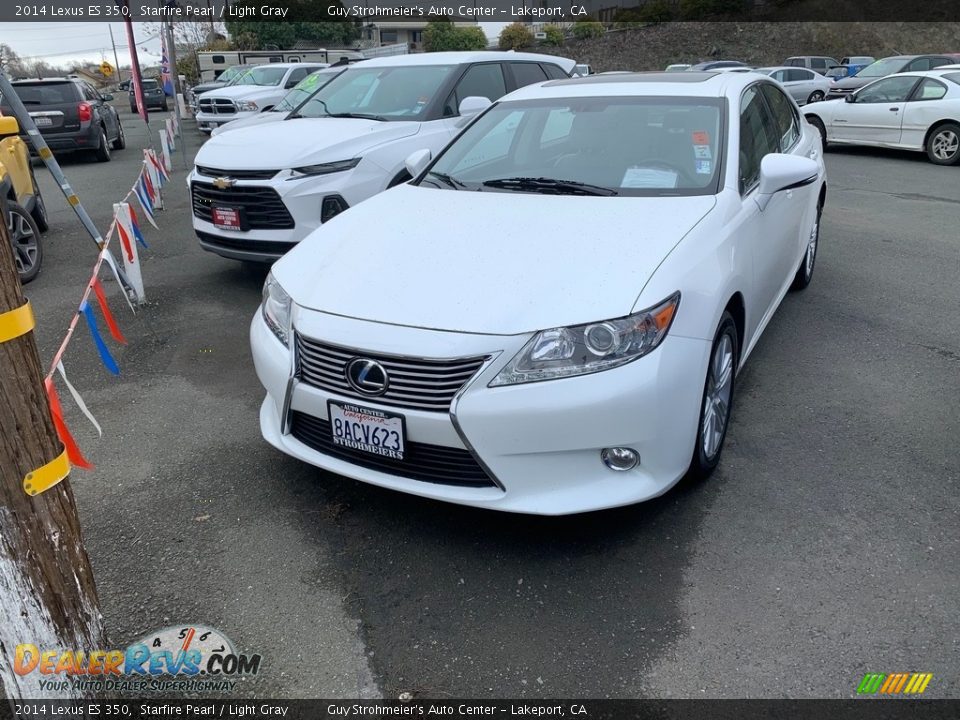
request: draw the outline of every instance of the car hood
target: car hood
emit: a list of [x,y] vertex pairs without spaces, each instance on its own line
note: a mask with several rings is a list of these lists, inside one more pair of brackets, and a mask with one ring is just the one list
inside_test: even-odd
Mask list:
[[199,98],[224,98],[232,100],[238,100],[247,99],[255,96],[275,94],[285,92],[281,86],[243,85],[238,85],[234,86],[226,86],[222,87],[202,93]]
[[214,129],[211,135],[218,136],[226,132],[231,132],[242,128],[259,126],[265,124],[283,120],[289,112],[279,112],[265,111],[252,116],[231,121]]
[[857,89],[866,85],[871,82],[881,78],[877,77],[862,78],[857,76],[851,76],[839,80],[832,85],[833,88],[848,89]]
[[210,82],[208,83],[200,84],[193,87],[192,91],[195,96],[198,96],[202,93],[221,88],[225,86],[225,83],[221,82]]
[[351,159],[373,146],[415,134],[421,125],[415,122],[389,122],[350,118],[298,118],[280,122],[260,124],[250,127],[245,127],[213,137],[202,146],[195,159],[195,164],[227,169],[258,169],[299,167],[317,163]]
[[334,218],[309,236],[274,265],[273,274],[298,305],[309,309],[371,321],[439,330],[489,334],[514,334],[629,315],[643,287],[673,248],[717,204],[714,196],[659,198],[621,197],[582,197],[520,193],[452,191],[404,185],[385,192]]

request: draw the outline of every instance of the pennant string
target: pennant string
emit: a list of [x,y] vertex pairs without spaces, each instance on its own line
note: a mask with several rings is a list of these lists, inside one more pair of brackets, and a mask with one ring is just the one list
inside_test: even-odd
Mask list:
[[104,366],[114,375],[119,375],[120,371],[98,329],[93,313],[92,309],[87,301],[84,301],[80,308],[80,312],[84,315],[87,325]]
[[64,421],[62,409],[52,378],[46,378],[45,383],[51,414],[58,436],[65,447],[70,463],[75,466],[89,470],[93,470],[93,465],[86,460]]
[[113,339],[122,344],[127,344],[127,340],[120,330],[110,309],[101,282],[96,276],[93,281],[93,289],[106,324]]
[[57,364],[57,369],[64,383],[71,395],[74,401],[81,411],[96,429],[100,438],[103,435],[101,427],[96,419],[90,411],[80,394],[70,382],[67,377],[62,362]]

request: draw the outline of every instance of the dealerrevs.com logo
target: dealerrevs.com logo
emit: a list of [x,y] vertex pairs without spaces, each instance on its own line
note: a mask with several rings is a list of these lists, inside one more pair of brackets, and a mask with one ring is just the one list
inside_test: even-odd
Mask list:
[[864,695],[878,694],[883,695],[920,695],[925,691],[933,676],[933,673],[867,673],[863,678],[857,689],[857,694]]
[[146,635],[123,650],[118,649],[85,651],[42,648],[28,642],[16,646],[13,669],[20,676],[36,673],[47,677],[39,680],[40,689],[59,693],[65,690],[131,692],[158,691],[231,691],[241,676],[255,676],[260,668],[261,654],[239,654],[230,639],[216,629],[197,624],[168,627]]

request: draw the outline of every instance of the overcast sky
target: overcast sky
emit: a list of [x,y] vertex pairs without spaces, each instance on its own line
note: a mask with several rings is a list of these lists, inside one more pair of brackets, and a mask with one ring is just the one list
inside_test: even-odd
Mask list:
[[[115,64],[109,29],[111,25],[121,66],[129,65],[130,59],[124,22],[88,22],[0,22],[0,42],[7,44],[23,59],[43,59],[52,64],[66,66],[86,61],[100,63],[103,59]],[[160,60],[160,41],[140,23],[133,23],[139,58],[142,65],[158,64]]]

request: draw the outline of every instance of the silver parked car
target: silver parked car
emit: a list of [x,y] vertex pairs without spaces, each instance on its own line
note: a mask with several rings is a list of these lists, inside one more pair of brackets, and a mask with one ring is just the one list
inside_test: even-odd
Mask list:
[[832,83],[831,79],[809,69],[796,67],[783,67],[773,67],[759,68],[755,71],[769,76],[780,83],[800,105],[823,101]]

